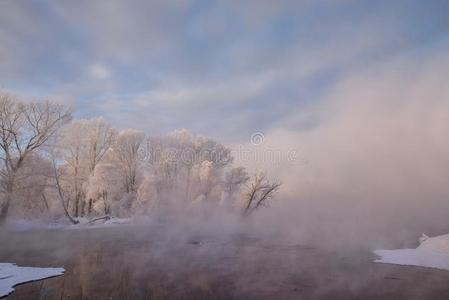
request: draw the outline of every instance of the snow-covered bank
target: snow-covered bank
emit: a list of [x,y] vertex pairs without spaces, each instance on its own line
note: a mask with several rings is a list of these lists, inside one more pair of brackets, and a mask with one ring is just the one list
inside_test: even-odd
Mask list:
[[5,226],[7,230],[15,232],[24,232],[34,230],[70,229],[80,229],[96,227],[103,227],[125,225],[131,224],[135,224],[143,221],[139,219],[135,220],[130,218],[118,218],[112,217],[110,218],[99,218],[95,219],[81,218],[78,219],[79,223],[75,224],[69,223],[67,220],[46,222],[41,220],[30,220],[18,219],[8,220]]
[[449,234],[429,238],[424,235],[420,239],[421,244],[415,249],[378,250],[373,251],[377,255],[381,257],[374,262],[383,263],[418,266],[449,270]]
[[0,297],[3,297],[13,292],[15,286],[19,284],[43,279],[61,275],[65,272],[64,268],[46,268],[24,267],[20,267],[14,264],[10,263],[0,263]]

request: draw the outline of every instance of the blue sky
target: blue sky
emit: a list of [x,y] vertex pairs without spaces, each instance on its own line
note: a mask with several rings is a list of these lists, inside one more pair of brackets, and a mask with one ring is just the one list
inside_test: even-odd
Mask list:
[[0,88],[30,97],[47,98],[64,101],[73,106],[78,117],[105,116],[111,123],[120,128],[130,127],[140,129],[154,135],[178,128],[185,128],[230,142],[244,140],[253,132],[287,128],[298,131],[312,128],[324,120],[311,113],[303,113],[318,109],[332,88],[347,77],[361,71],[368,70],[404,55],[413,54],[417,63],[423,57],[447,48],[449,44],[449,1],[353,1],[349,0],[321,1],[256,0],[246,1],[135,1],[101,0],[87,1],[1,0],[0,5]]

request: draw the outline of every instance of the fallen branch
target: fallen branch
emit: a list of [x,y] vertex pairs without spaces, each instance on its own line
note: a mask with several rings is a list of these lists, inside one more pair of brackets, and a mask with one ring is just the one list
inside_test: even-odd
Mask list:
[[93,219],[86,223],[87,224],[91,224],[97,221],[105,219],[105,220],[109,220],[112,218],[108,215],[104,216]]

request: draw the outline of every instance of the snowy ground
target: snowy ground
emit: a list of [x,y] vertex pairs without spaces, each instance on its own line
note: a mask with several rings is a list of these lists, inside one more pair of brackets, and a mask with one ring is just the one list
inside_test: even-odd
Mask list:
[[38,220],[30,220],[16,219],[8,220],[6,226],[9,231],[18,232],[22,232],[39,229],[79,229],[97,227],[104,227],[121,225],[130,224],[138,222],[142,222],[142,220],[135,220],[128,218],[120,218],[110,217],[112,218],[105,219],[101,218],[97,219],[80,218],[78,219],[79,223],[75,224],[70,223],[66,220],[60,221],[47,222]]
[[10,263],[0,263],[0,298],[6,296],[14,291],[14,286],[19,284],[43,279],[61,275],[65,272],[64,268],[46,268],[24,267],[20,267],[14,264]]
[[449,234],[438,236],[429,239],[427,236],[423,235],[420,239],[421,244],[415,249],[380,250],[373,251],[377,255],[381,257],[374,262],[384,263],[418,266],[449,270]]

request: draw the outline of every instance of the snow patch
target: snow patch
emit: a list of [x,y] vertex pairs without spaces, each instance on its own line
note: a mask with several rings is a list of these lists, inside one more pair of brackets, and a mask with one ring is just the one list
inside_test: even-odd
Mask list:
[[8,295],[14,291],[14,286],[19,284],[43,279],[61,275],[65,272],[64,268],[47,268],[25,267],[20,267],[15,264],[11,263],[0,263],[0,298]]
[[373,262],[417,266],[434,268],[446,270],[449,270],[449,234],[439,236],[431,238],[423,234],[419,241],[422,243],[415,249],[378,250],[374,250],[374,253],[381,257]]
[[20,219],[8,220],[5,227],[6,227],[8,231],[15,232],[25,232],[35,230],[46,230],[75,229],[79,229],[99,227],[109,227],[123,225],[130,225],[143,223],[149,221],[142,218],[121,218],[111,217],[107,219],[97,218],[98,219],[83,218],[78,218],[79,224],[72,224],[66,220],[62,220],[50,222],[41,221],[37,220],[28,220]]

